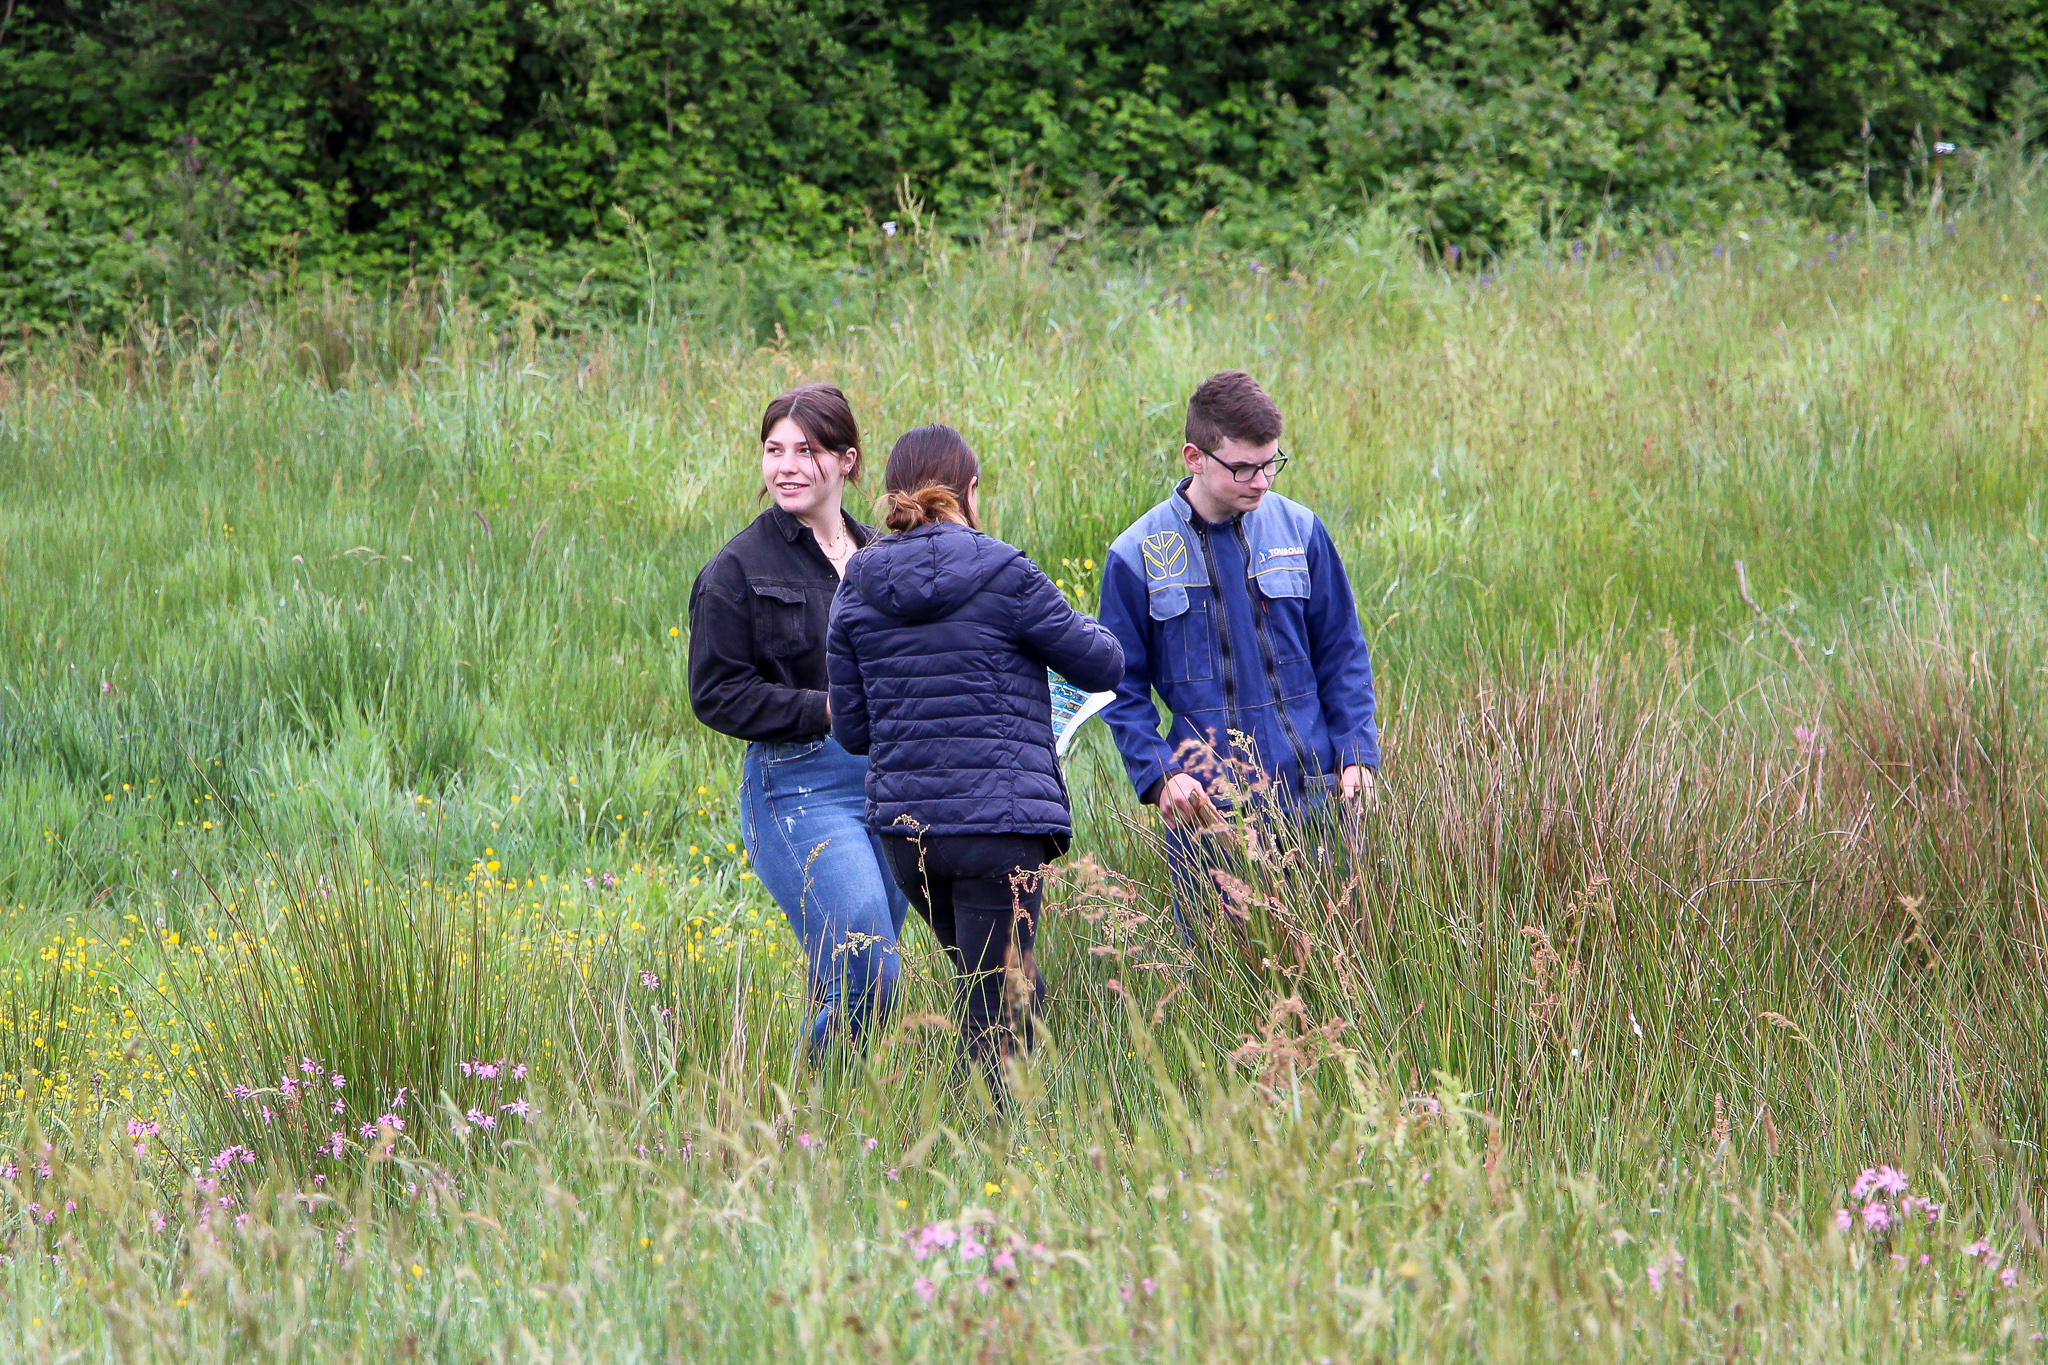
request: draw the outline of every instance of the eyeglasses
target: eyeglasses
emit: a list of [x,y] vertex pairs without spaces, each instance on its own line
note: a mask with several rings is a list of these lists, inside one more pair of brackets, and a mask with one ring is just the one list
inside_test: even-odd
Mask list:
[[1204,450],[1200,452],[1231,474],[1234,481],[1240,483],[1249,483],[1263,471],[1274,478],[1284,469],[1291,457],[1283,450],[1278,450],[1272,459],[1257,463],[1234,463],[1223,460],[1211,452]]

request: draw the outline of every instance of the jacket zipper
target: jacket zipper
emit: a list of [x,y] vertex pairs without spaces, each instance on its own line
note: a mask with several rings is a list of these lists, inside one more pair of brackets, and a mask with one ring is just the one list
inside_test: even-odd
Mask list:
[[[1294,724],[1286,709],[1278,673],[1276,654],[1270,636],[1263,595],[1254,597],[1251,571],[1252,556],[1241,517],[1232,524],[1244,556],[1247,573],[1246,588],[1270,693],[1275,708],[1304,778],[1312,776],[1319,778],[1324,776],[1311,762]],[[1211,575],[1213,581],[1215,575],[1212,566]]]
[[[1197,521],[1195,525],[1211,587],[1212,601],[1216,619],[1215,628],[1217,645],[1222,669],[1226,725],[1225,752],[1235,757],[1236,747],[1235,733],[1239,731],[1237,711],[1237,695],[1232,647],[1227,621],[1227,610],[1220,593],[1220,582],[1206,525]],[[1235,774],[1229,774],[1230,780],[1235,781]],[[1247,756],[1256,761],[1256,754]]]

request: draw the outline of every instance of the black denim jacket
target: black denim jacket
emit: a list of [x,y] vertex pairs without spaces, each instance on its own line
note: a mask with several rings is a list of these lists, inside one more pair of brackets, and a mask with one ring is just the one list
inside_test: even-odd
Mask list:
[[[690,596],[689,685],[692,708],[709,728],[748,741],[785,741],[815,739],[828,733],[826,647],[829,613],[840,579],[808,527],[780,508],[770,507],[735,537],[699,572]],[[858,546],[869,544],[876,532],[847,516],[846,523]]]

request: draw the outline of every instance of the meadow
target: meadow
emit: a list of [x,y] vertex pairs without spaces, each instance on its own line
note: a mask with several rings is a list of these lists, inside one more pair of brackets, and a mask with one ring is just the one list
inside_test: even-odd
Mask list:
[[[2044,1059],[2048,1059],[2048,525],[2041,199],[2021,182],[1965,207],[1834,231],[1760,218],[1654,249],[1568,242],[1505,259],[1457,260],[1371,222],[1289,267],[1210,250],[1118,261],[995,234],[971,249],[915,228],[798,332],[775,324],[738,270],[601,331],[555,332],[421,288],[371,296],[313,284],[277,307],[27,352],[0,382],[0,1165],[0,1337],[19,1360],[2031,1360],[2043,1355]],[[954,423],[983,454],[990,530],[1028,550],[1085,607],[1108,540],[1169,487],[1186,393],[1229,365],[1260,375],[1290,418],[1283,491],[1321,510],[1348,564],[1380,678],[1384,798],[1347,841],[1257,866],[1240,917],[1192,950],[1166,913],[1156,828],[1095,725],[1068,760],[1079,830],[1042,937],[1050,1039],[1000,1117],[953,1071],[948,968],[921,926],[905,942],[909,999],[868,1057],[812,1073],[794,1058],[802,988],[789,936],[737,850],[737,745],[696,725],[685,697],[686,597],[694,572],[759,506],[754,423],[780,388],[827,379],[849,391],[874,451],[917,422]]]

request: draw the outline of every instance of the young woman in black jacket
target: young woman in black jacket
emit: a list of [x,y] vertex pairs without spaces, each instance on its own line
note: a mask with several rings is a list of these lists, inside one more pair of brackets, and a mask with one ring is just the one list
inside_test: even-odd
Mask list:
[[848,402],[836,386],[812,385],[786,392],[769,404],[761,423],[763,485],[772,504],[703,568],[690,597],[689,683],[693,710],[708,727],[746,741],[741,799],[743,837],[752,865],[801,942],[808,962],[811,1005],[805,1033],[807,1053],[816,1060],[835,1036],[857,1041],[888,1011],[898,976],[897,944],[908,907],[864,818],[867,761],[845,750],[830,734],[825,653],[828,611],[848,562],[876,533],[843,512],[843,493],[861,470],[860,436]]
[[1020,551],[979,531],[977,458],[959,433],[944,425],[907,432],[893,447],[886,472],[888,534],[854,556],[832,611],[828,662],[834,734],[849,753],[868,754],[868,824],[880,837],[895,878],[955,961],[967,1051],[1000,1087],[999,1063],[1027,1033],[1040,986],[1033,950],[1042,897],[1042,871],[1072,840],[1069,800],[1055,751],[1047,671],[1052,668],[1086,691],[1109,691],[1121,678],[1124,657],[1113,634],[1070,607],[1047,576]]

